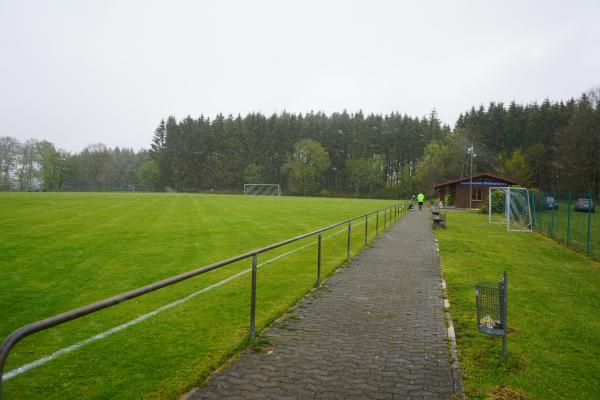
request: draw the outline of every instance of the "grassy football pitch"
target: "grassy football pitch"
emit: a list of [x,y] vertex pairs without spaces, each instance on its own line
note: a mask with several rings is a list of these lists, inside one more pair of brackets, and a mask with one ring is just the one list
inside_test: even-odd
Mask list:
[[[600,383],[600,263],[589,258],[537,233],[507,232],[506,226],[489,224],[485,215],[472,213],[449,212],[447,229],[436,230],[456,334],[466,395],[470,399],[587,399],[598,398]],[[475,282],[500,280],[505,269],[508,274],[508,359],[504,363],[500,358],[502,339],[477,332],[476,325]]]
[[[0,193],[0,338],[21,326],[183,272],[374,210],[392,205],[394,201],[284,197],[247,197],[228,195],[101,193]],[[120,398],[173,398],[189,389],[247,341],[249,320],[250,274],[245,273],[218,287],[199,293],[203,289],[249,268],[252,260],[248,259],[27,338],[18,344],[9,357],[5,373],[88,339],[158,309],[155,315],[99,340],[95,340],[6,381],[4,391],[7,399]],[[257,287],[257,328],[262,328],[279,316],[311,289],[316,279],[316,238],[309,238],[259,256]],[[330,274],[345,261],[346,253],[346,227],[341,227],[324,234],[322,276]],[[360,251],[364,242],[365,224],[358,222],[352,227],[352,255]],[[369,240],[374,239],[375,219],[369,218]],[[181,304],[161,311],[159,307],[184,299]]]

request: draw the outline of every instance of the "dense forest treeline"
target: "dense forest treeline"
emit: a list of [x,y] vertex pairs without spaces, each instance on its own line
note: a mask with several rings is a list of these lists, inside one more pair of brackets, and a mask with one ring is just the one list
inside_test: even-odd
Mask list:
[[[214,189],[240,189],[243,183],[278,183],[297,193],[353,192],[359,194],[380,194],[399,185],[402,174],[413,175],[415,167],[428,143],[450,135],[450,128],[441,124],[434,111],[429,117],[420,119],[398,114],[365,116],[360,112],[353,114],[342,112],[329,115],[322,113],[297,114],[284,113],[267,117],[258,113],[235,117],[218,115],[213,121],[203,117],[196,119],[188,117],[178,122],[172,117],[161,123],[155,133],[150,154],[158,167],[161,186],[183,191]],[[315,156],[314,149],[310,149],[311,143],[326,151],[328,161],[322,171],[312,174],[310,167]],[[313,180],[303,179],[305,185],[295,185],[292,177],[300,173],[299,168],[304,168],[304,175],[311,173]],[[308,153],[303,162],[292,163],[304,153]]]
[[395,113],[384,115],[340,112],[329,115],[322,113],[295,114],[286,112],[269,116],[254,112],[245,116],[187,117],[178,121],[172,116],[159,123],[148,150],[109,148],[101,144],[91,145],[78,153],[70,153],[59,149],[49,142],[32,140],[22,143],[8,136],[0,137],[0,187],[5,190],[114,190],[241,191],[243,183],[279,183],[286,194],[376,196],[406,196],[420,190],[431,192],[436,182],[470,174],[468,146],[475,147],[474,172],[491,172],[519,179],[524,185],[547,190],[600,191],[600,90],[596,89],[566,102],[545,101],[540,104],[494,103],[470,110],[460,115],[453,130],[441,123],[434,110],[427,117],[417,118]]
[[[506,106],[501,103],[492,103],[486,108],[472,109],[459,117],[453,135],[456,141],[461,135],[476,146],[478,155],[476,163],[478,170],[502,173],[519,179],[528,185],[547,190],[570,190],[600,192],[600,87],[567,102],[551,102],[546,100],[541,104],[534,103],[523,106],[513,102]],[[448,143],[452,145],[452,139]]]

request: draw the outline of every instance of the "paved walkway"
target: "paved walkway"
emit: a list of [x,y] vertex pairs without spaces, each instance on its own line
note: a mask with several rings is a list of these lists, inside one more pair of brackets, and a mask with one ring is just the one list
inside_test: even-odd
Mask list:
[[434,237],[431,231],[431,213],[427,210],[415,211],[409,213],[369,248],[325,282],[323,286],[305,298],[291,313],[293,317],[275,324],[265,335],[274,346],[273,352],[258,353],[248,350],[222,372],[212,377],[206,386],[189,395],[191,399],[450,399],[454,394],[453,376],[450,363],[440,286],[439,265]]

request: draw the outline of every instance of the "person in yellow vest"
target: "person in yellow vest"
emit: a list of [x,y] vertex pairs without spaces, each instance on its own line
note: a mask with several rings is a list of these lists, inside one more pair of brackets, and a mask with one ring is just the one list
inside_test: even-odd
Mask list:
[[419,204],[419,210],[423,210],[422,209],[425,197],[421,192],[417,195],[418,206]]

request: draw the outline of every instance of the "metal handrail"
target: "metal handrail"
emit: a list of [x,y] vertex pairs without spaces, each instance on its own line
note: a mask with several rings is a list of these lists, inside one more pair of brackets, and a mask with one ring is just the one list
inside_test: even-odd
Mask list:
[[[252,277],[250,323],[250,336],[254,338],[255,321],[256,278],[257,266],[257,255],[318,234],[318,255],[317,280],[316,285],[320,284],[321,248],[321,234],[326,231],[348,223],[347,256],[348,262],[350,255],[350,240],[351,222],[364,218],[368,224],[368,215],[377,214],[376,225],[376,239],[379,234],[379,213],[384,210],[384,230],[389,209],[390,225],[393,218],[398,219],[404,210],[402,202],[374,211],[304,234],[254,250],[220,261],[138,288],[54,316],[28,324],[14,331],[6,337],[0,346],[0,400],[2,399],[4,369],[6,360],[12,348],[21,340],[28,336],[113,306],[143,295],[174,284],[239,261],[252,257]],[[368,231],[366,227],[365,232],[365,244]]]

